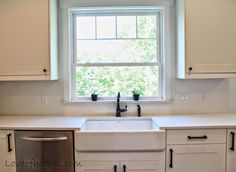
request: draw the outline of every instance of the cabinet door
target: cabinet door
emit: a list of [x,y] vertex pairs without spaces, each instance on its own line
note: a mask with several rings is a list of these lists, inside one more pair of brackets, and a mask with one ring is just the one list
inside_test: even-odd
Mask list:
[[236,72],[236,30],[236,12],[236,0],[185,0],[186,20],[186,52],[186,73],[189,73],[189,67],[193,68],[191,73],[201,74],[202,73],[210,74],[219,73],[231,73]]
[[169,172],[224,172],[225,170],[225,144],[206,144],[204,145],[180,145],[168,146],[167,152],[166,171]]
[[163,161],[126,161],[121,163],[121,172],[164,172],[165,170],[165,162]]
[[76,162],[75,167],[76,165],[76,172],[119,172],[119,162],[85,162],[81,161],[83,162]]
[[[3,172],[14,172],[16,171],[16,167],[14,163],[15,161],[15,153],[14,140],[14,136],[13,131],[6,131],[0,130],[0,171]],[[9,142],[10,140],[10,144],[9,146]]]
[[235,172],[236,170],[236,149],[235,145],[236,146],[235,140],[236,134],[235,136],[236,132],[236,129],[229,129],[227,133],[227,172]]
[[25,76],[44,75],[49,73],[49,53],[50,55],[49,46],[49,0],[1,0],[0,3],[0,65],[0,76]]

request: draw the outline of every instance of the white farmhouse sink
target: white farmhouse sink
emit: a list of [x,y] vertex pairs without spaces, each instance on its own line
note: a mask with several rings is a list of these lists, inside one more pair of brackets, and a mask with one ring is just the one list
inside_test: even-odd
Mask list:
[[113,118],[109,119],[93,119],[87,120],[81,129],[81,131],[93,131],[95,132],[108,131],[112,132],[117,131],[142,131],[159,130],[159,129],[155,122],[150,118],[143,119],[141,118],[119,118],[111,119]]
[[75,145],[76,151],[80,152],[101,151],[153,151],[151,152],[158,151],[163,151],[165,147],[165,133],[162,129],[161,131],[158,126],[152,118],[91,118],[86,120],[83,126],[80,131],[75,132]]

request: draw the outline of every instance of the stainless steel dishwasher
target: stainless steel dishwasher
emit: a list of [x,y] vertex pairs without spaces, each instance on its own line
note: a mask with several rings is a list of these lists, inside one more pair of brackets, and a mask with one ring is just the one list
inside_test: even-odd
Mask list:
[[16,153],[16,164],[17,172],[74,172],[74,164],[73,141],[73,131],[15,131]]

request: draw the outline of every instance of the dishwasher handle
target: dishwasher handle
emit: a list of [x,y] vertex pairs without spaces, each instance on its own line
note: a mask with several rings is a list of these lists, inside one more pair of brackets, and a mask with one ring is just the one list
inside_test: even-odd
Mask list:
[[41,142],[49,142],[60,141],[64,141],[68,139],[68,138],[64,136],[60,137],[36,137],[24,136],[19,138],[21,138],[21,139],[26,141]]

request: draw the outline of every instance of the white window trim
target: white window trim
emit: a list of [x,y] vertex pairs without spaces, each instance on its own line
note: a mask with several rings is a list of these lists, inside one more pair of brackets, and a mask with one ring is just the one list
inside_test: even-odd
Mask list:
[[[73,68],[71,73],[72,74],[70,75],[75,77],[71,79],[71,88],[72,92],[71,99],[73,101],[90,101],[92,97],[88,96],[76,96],[76,81],[75,79],[76,71],[75,71],[77,66],[158,66],[160,73],[159,71],[159,76],[156,77],[160,79],[161,81],[163,73],[162,69],[162,65],[161,63],[163,54],[162,52],[163,48],[162,41],[163,43],[162,37],[158,38],[145,38],[148,39],[156,39],[154,40],[161,42],[156,45],[160,45],[156,51],[161,52],[157,54],[160,59],[156,62],[143,62],[137,63],[133,62],[127,63],[129,62],[121,62],[105,63],[107,62],[101,63],[89,63],[79,64],[75,63],[77,60],[75,51],[77,46],[76,42],[77,40],[74,35],[76,35],[75,22],[69,24],[72,26],[74,25],[74,34],[71,39],[74,39],[74,45],[72,50],[71,48],[71,53],[72,51],[74,56],[73,59],[74,63],[72,64]],[[129,15],[135,16],[146,15],[154,15],[160,17],[158,21],[160,20],[160,23],[155,23],[159,26],[157,27],[162,27],[163,8],[144,8],[146,9],[140,8],[126,8],[122,7],[124,8],[114,8],[111,10],[107,8],[97,9],[86,8],[71,10],[71,17],[72,15],[74,21],[76,16],[86,15],[87,17],[90,13],[93,17],[95,15],[97,16],[101,14],[102,16],[106,15],[108,16],[119,15],[120,17],[121,13],[126,16]],[[140,96],[140,100],[161,100],[163,96],[162,93],[162,87],[164,86],[162,82],[158,86],[160,94],[159,96]],[[116,95],[108,97],[106,96],[99,97],[99,101],[112,100],[116,99]],[[132,96],[122,96],[123,99],[128,100],[132,100]],[[138,38],[133,38],[136,39],[140,39]],[[91,14],[90,12],[89,10],[91,10]],[[102,39],[98,39],[96,40],[100,40]],[[162,33],[162,28],[161,31]],[[116,39],[118,38],[113,38]],[[162,51],[157,51],[160,50]]]
[[[164,85],[161,91],[163,94],[161,98],[154,97],[141,97],[140,102],[144,101],[159,102],[163,103],[164,102],[170,102],[172,99],[173,89],[172,84],[175,60],[174,61],[175,55],[175,37],[174,8],[174,4],[172,0],[159,0],[157,5],[157,1],[155,1],[155,5],[145,6],[138,6],[142,9],[145,8],[154,8],[156,9],[161,7],[163,10],[164,19],[163,30],[163,34],[165,38],[162,38],[163,46],[163,55],[165,59],[162,63],[162,71],[165,71],[162,75],[162,80]],[[73,29],[70,24],[73,20],[72,11],[77,8],[81,6],[77,3],[73,2],[73,0],[67,1],[61,0],[60,3],[61,8],[59,13],[61,21],[59,28],[60,34],[59,36],[60,54],[63,70],[62,68],[63,86],[63,98],[64,98],[63,102],[69,103],[82,102],[91,102],[91,100],[86,99],[72,99],[71,84],[71,70],[70,66],[72,63],[72,59],[73,55],[71,49],[71,43],[73,43],[72,36],[69,34],[73,33]],[[114,97],[104,97],[99,100],[100,102],[115,101],[116,94]],[[127,101],[131,101],[133,99],[130,97],[123,97],[122,99]],[[127,6],[128,9],[133,7]],[[108,2],[110,0],[102,0]],[[139,8],[136,6],[132,8]],[[93,5],[97,8],[96,4]]]

